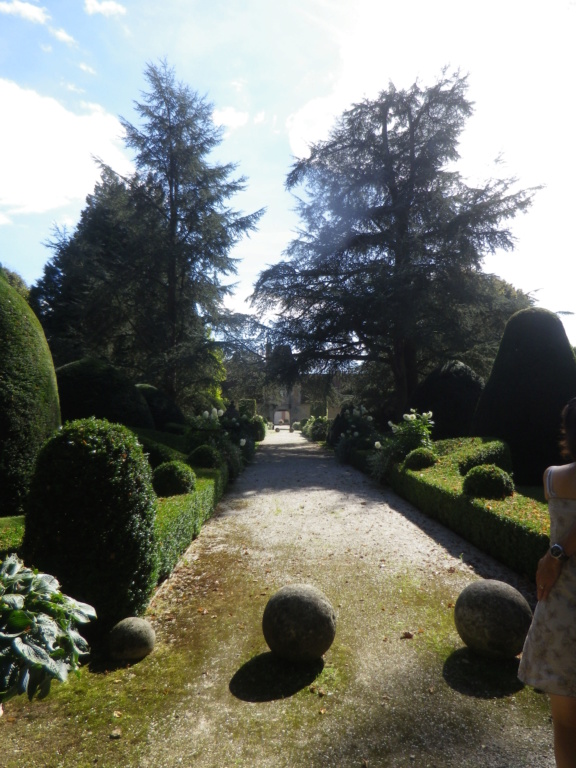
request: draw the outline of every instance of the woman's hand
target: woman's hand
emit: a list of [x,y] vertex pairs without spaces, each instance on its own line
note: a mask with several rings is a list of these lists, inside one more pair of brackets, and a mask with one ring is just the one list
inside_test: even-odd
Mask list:
[[536,575],[537,597],[539,601],[547,598],[552,588],[556,582],[560,574],[562,567],[562,563],[558,560],[553,558],[548,551],[539,561]]

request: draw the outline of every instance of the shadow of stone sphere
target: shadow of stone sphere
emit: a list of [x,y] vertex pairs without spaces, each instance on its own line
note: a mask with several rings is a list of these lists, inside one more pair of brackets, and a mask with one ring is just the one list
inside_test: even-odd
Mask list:
[[455,651],[446,659],[443,669],[443,678],[450,687],[462,694],[477,698],[486,699],[501,698],[512,695],[520,691],[525,686],[517,677],[519,662],[519,658],[507,659],[491,659],[477,655],[468,648],[462,648]]
[[321,658],[308,662],[290,662],[279,658],[269,651],[258,655],[247,662],[235,673],[229,684],[229,690],[238,699],[252,703],[271,701],[289,697],[311,684],[323,670],[324,662]]

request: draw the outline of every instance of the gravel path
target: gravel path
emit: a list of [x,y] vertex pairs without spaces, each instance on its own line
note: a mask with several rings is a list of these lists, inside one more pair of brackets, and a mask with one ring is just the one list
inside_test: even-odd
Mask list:
[[[178,650],[194,644],[186,706],[153,727],[149,757],[142,766],[252,767],[381,766],[553,768],[549,712],[544,697],[521,687],[515,677],[515,664],[491,665],[471,659],[453,628],[453,605],[462,587],[479,577],[500,579],[514,585],[534,603],[532,586],[358,471],[338,464],[331,453],[285,429],[267,434],[254,462],[235,483],[172,577],[162,586],[153,606],[159,642]],[[263,640],[259,623],[267,598],[285,583],[311,582],[327,595],[338,612],[337,636],[318,679],[313,674],[299,692],[290,689],[290,680],[271,680],[277,673]],[[187,641],[176,627],[186,621]]]

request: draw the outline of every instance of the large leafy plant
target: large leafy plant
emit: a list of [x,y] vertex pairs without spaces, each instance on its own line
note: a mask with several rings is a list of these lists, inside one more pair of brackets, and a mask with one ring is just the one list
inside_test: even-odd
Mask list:
[[66,681],[69,671],[77,671],[80,657],[89,652],[88,644],[75,628],[77,624],[84,624],[97,617],[92,606],[77,601],[61,593],[59,582],[53,576],[28,569],[16,555],[10,554],[0,565],[0,715],[3,702],[17,695],[26,693],[31,700],[37,692],[40,698],[48,694],[52,679]]

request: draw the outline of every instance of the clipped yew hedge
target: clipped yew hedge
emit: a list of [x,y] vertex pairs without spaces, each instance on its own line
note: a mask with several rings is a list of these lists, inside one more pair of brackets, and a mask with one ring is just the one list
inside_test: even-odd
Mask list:
[[[479,437],[461,441],[446,440],[435,443],[434,448],[439,454],[439,460],[434,466],[416,471],[407,469],[403,464],[394,464],[389,473],[388,482],[393,490],[428,516],[436,520],[474,545],[518,573],[533,578],[539,560],[549,545],[549,520],[546,504],[517,493],[503,500],[480,499],[465,495],[462,489],[463,480],[458,464],[465,456],[487,447]],[[506,453],[493,445],[494,454],[502,456]]]
[[43,443],[60,426],[60,410],[55,372],[50,351],[40,323],[27,303],[8,283],[0,269],[0,517],[10,517],[21,513],[37,455]]

